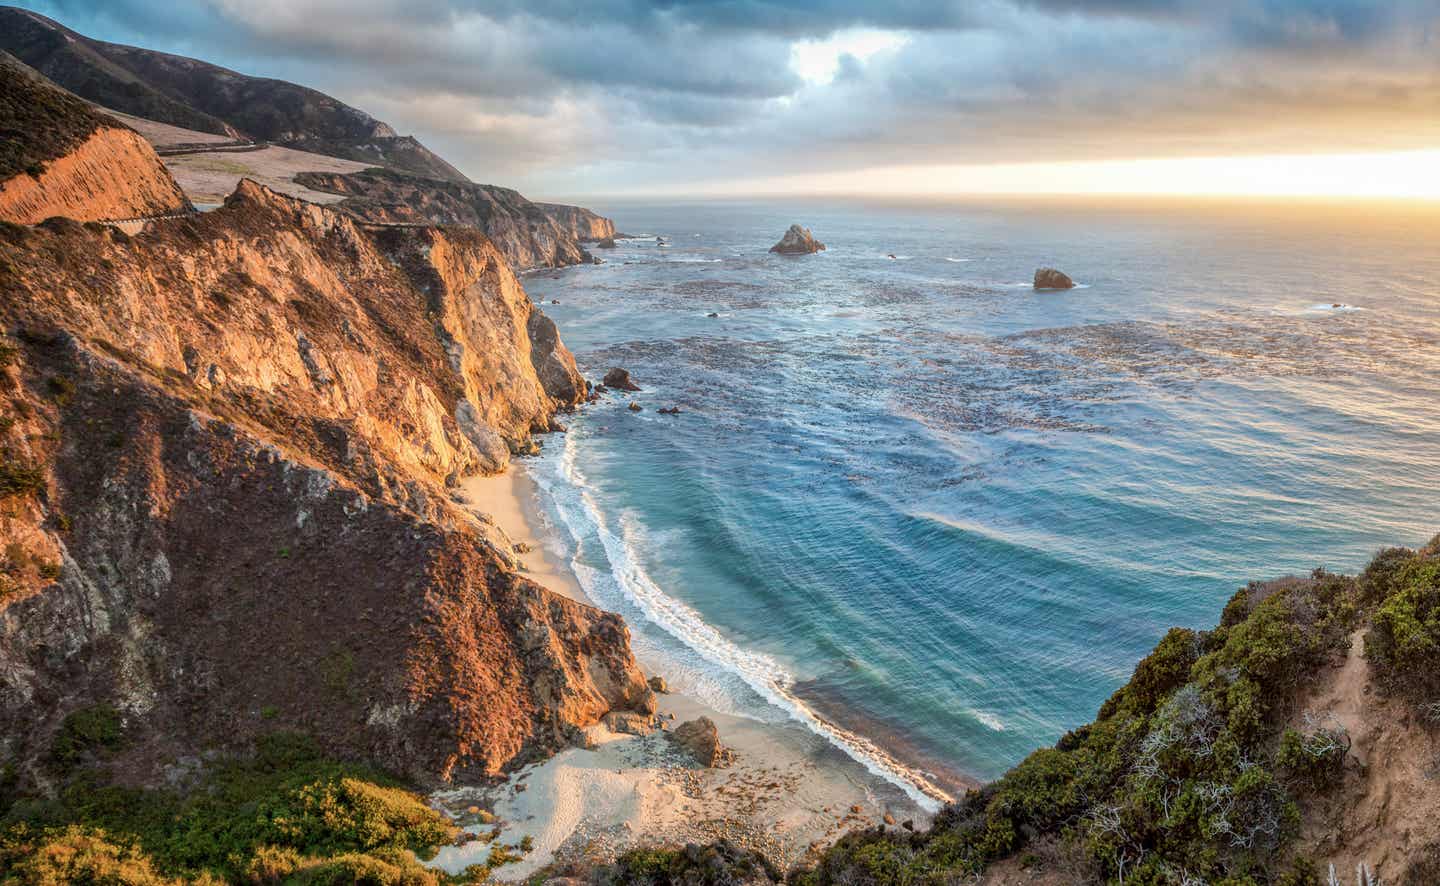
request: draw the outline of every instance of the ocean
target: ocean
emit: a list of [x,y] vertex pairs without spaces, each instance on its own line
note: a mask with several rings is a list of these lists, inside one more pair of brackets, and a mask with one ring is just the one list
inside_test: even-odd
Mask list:
[[[729,713],[800,723],[911,793],[938,796],[989,778],[1088,720],[1170,626],[1213,627],[1226,600],[1247,581],[1322,568],[1355,571],[1382,545],[1423,543],[1440,528],[1440,209],[1372,205],[1064,201],[919,202],[791,201],[595,204],[629,234],[602,264],[528,275],[525,287],[555,320],[588,378],[623,366],[644,390],[587,408],[528,465],[543,490],[558,552],[571,561],[589,597],[627,617],[638,653],[671,682]],[[767,253],[792,221],[808,226],[829,250],[802,258]],[[1029,283],[1037,266],[1060,267],[1081,285],[1067,292],[1034,292]]]

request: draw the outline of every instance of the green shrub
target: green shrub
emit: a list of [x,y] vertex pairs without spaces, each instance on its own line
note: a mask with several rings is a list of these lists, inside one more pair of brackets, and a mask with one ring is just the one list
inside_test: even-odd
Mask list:
[[270,831],[265,842],[299,848],[311,853],[332,854],[338,852],[393,847],[422,850],[453,838],[456,829],[415,795],[402,789],[382,786],[355,778],[343,777],[312,782],[285,796],[260,807],[260,815],[267,820]]
[[376,883],[434,883],[436,877],[419,866],[417,857],[452,839],[457,829],[416,795],[375,770],[326,758],[308,737],[282,732],[261,739],[251,757],[212,764],[194,791],[184,795],[164,790],[142,790],[111,784],[103,770],[82,765],[102,750],[118,748],[124,740],[117,712],[104,706],[75,712],[62,724],[53,756],[65,763],[65,783],[57,798],[20,798],[0,823],[0,834],[8,822],[11,835],[45,832],[75,824],[102,829],[116,845],[136,848],[160,874],[190,879],[214,877],[251,882],[352,882],[346,875],[373,877]]
[[0,499],[36,494],[46,490],[45,472],[37,466],[22,464],[0,456]]
[[1335,783],[1343,774],[1343,769],[1350,747],[1350,740],[1344,728],[1336,722],[1307,718],[1307,731],[1302,733],[1293,729],[1285,729],[1276,754],[1276,767],[1292,782],[1313,789],[1323,789]]
[[68,405],[73,399],[76,392],[76,386],[73,380],[64,376],[52,376],[46,382],[47,389],[53,399],[61,406]]
[[606,886],[664,886],[684,884],[712,886],[780,879],[780,873],[768,860],[754,852],[723,839],[707,846],[688,845],[681,849],[667,848],[642,848],[629,850],[618,857],[614,863],[596,872],[593,881]]
[[62,773],[71,771],[88,756],[114,751],[123,744],[123,723],[119,711],[107,704],[99,704],[71,712],[64,719],[52,742],[50,760],[55,769]]
[[152,859],[132,844],[114,840],[103,831],[77,826],[60,829],[35,830],[21,825],[0,835],[0,872],[4,872],[4,883],[19,886],[56,886],[69,883],[102,884],[108,886],[179,886],[182,881],[158,874]]
[[1395,567],[1386,581],[1387,596],[1382,599],[1365,639],[1365,653],[1377,678],[1386,688],[1410,695],[1417,701],[1427,701],[1440,691],[1440,560],[1413,556],[1408,561]]
[[303,860],[285,877],[284,882],[293,886],[355,886],[360,883],[369,886],[439,886],[442,877],[418,864],[413,856],[401,851],[382,850],[372,853],[348,853],[329,858]]

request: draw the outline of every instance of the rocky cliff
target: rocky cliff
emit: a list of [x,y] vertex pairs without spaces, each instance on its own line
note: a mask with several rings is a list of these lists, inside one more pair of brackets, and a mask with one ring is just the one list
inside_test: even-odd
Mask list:
[[57,215],[83,220],[128,218],[189,209],[189,202],[144,139],[114,119],[94,111],[89,105],[44,80],[7,56],[0,54],[0,132],[6,135],[0,151],[0,217],[17,223],[33,223]]
[[42,759],[65,715],[101,702],[116,706],[136,737],[117,764],[138,779],[155,779],[162,764],[201,749],[238,746],[277,728],[310,732],[332,752],[363,757],[428,784],[497,772],[563,745],[610,710],[653,710],[654,699],[629,651],[621,619],[554,595],[517,574],[503,538],[449,498],[447,487],[463,475],[496,470],[583,394],[583,385],[551,322],[528,299],[495,246],[479,231],[365,227],[350,218],[246,183],[216,212],[155,224],[141,236],[63,221],[0,230],[0,533],[8,541],[0,571],[0,751],[25,777],[43,783]]
[[350,174],[324,173],[300,173],[295,182],[312,189],[345,196],[336,208],[368,221],[395,223],[428,223],[475,227],[485,232],[515,268],[556,267],[584,262],[589,258],[579,243],[591,230],[615,230],[612,222],[578,207],[533,203],[515,190],[496,186],[420,180],[379,169]]
[[538,207],[573,237],[580,242],[598,241],[615,237],[617,233],[613,221],[586,208],[562,204],[546,203],[536,203]]
[[326,94],[285,81],[248,76],[191,58],[90,39],[32,11],[0,6],[0,47],[63,87],[92,102],[122,112],[192,130],[275,143],[339,157],[377,163],[421,176],[467,182],[464,175],[411,137],[400,137],[390,126]]

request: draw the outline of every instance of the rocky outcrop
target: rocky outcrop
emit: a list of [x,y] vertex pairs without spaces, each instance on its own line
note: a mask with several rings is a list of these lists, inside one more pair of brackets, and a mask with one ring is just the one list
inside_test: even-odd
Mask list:
[[563,204],[545,203],[536,203],[541,210],[564,230],[580,242],[604,241],[609,240],[612,247],[616,231],[613,221],[585,208]]
[[634,381],[628,370],[617,367],[609,370],[603,378],[603,384],[608,387],[626,391],[637,392],[642,390]]
[[826,249],[825,245],[816,240],[808,229],[793,223],[779,242],[770,248],[770,253],[791,254],[812,254]]
[[1068,275],[1054,268],[1043,267],[1036,270],[1034,275],[1033,288],[1039,290],[1061,290],[1074,288],[1075,283]]
[[475,227],[485,232],[516,269],[575,265],[589,261],[574,232],[516,191],[498,186],[426,181],[381,170],[368,170],[357,174],[303,173],[295,177],[296,182],[308,188],[346,197],[335,207],[355,217],[374,222],[409,224],[426,223]]
[[63,221],[0,231],[0,397],[13,420],[0,427],[0,531],[34,567],[0,569],[0,753],[30,779],[64,715],[97,702],[116,705],[136,739],[114,762],[136,780],[155,779],[157,762],[202,749],[238,747],[276,728],[309,732],[334,753],[363,757],[428,784],[500,772],[574,741],[609,712],[654,713],[654,697],[630,652],[621,619],[557,596],[526,579],[486,541],[471,513],[451,503],[446,486],[465,474],[496,469],[585,390],[568,353],[492,244],[479,232],[428,228],[368,229],[345,216],[246,184],[219,211],[154,225],[138,238]]
[[64,216],[82,221],[127,218],[187,210],[190,204],[154,152],[138,134],[57,87],[0,52],[0,130],[6,134],[0,150],[0,219],[18,223],[34,223],[53,216]]
[[673,742],[690,755],[701,765],[707,767],[721,766],[730,761],[734,754],[722,746],[719,739],[717,727],[710,718],[702,716],[694,720],[684,722],[667,734]]
[[411,174],[464,182],[468,178],[411,137],[400,137],[389,125],[324,93],[281,80],[249,76],[192,58],[90,39],[30,10],[0,7],[0,47],[75,94],[104,107],[183,128],[235,138],[271,142],[323,154],[385,165]]

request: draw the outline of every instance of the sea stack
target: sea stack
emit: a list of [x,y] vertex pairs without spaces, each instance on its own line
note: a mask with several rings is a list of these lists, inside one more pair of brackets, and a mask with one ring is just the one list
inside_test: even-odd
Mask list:
[[1075,283],[1068,275],[1054,268],[1043,267],[1036,270],[1034,275],[1033,288],[1037,290],[1062,290],[1074,288]]
[[610,388],[635,392],[642,390],[634,381],[629,372],[622,368],[616,367],[610,369],[603,378],[603,385]]
[[780,241],[770,248],[769,252],[784,254],[810,254],[825,250],[825,245],[814,238],[810,230],[797,224],[792,224]]

